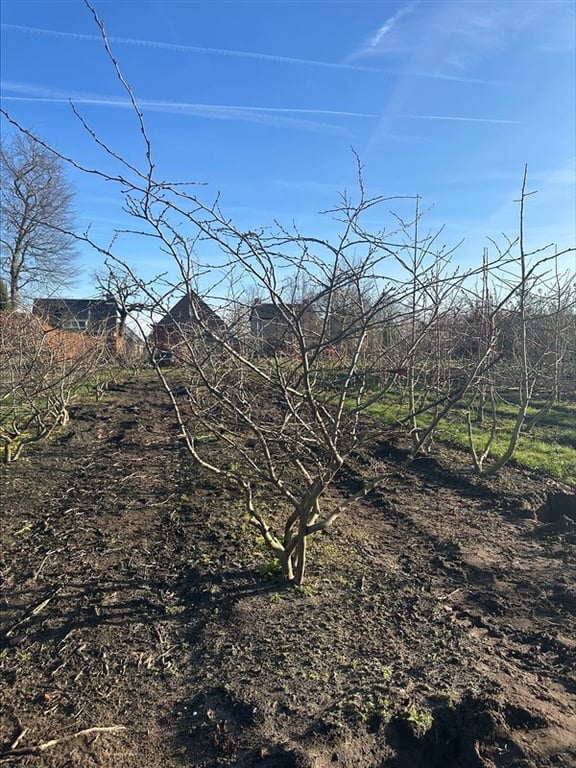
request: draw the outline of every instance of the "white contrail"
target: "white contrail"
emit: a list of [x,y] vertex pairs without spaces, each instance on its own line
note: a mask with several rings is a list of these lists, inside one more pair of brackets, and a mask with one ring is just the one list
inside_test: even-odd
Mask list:
[[[383,70],[366,66],[306,59],[258,52],[197,46],[159,41],[110,36],[108,38],[110,43],[147,47],[153,47],[167,50],[196,53],[201,53],[225,56],[248,58],[281,63],[370,72],[382,72]],[[10,24],[2,24],[1,28],[41,35],[62,37],[101,43],[102,38],[98,35],[37,28],[29,26]]]
[[[107,38],[111,43],[153,48],[184,52],[244,58],[294,65],[318,67],[332,69],[394,75],[403,74],[429,79],[488,85],[503,85],[503,83],[476,78],[427,72],[411,71],[404,72],[397,69],[381,68],[343,62],[330,62],[264,53],[259,52],[196,46],[158,41],[111,36]],[[97,35],[38,28],[24,25],[2,24],[0,28],[40,35],[61,37],[100,43],[103,39]]]
[[[317,133],[350,136],[350,130],[344,126],[332,123],[305,118],[324,115],[331,117],[337,116],[346,117],[376,118],[378,115],[321,110],[287,108],[248,107],[221,105],[199,104],[138,100],[139,109],[208,119],[235,120],[315,132]],[[42,96],[9,96],[2,96],[2,101],[27,102],[50,104],[67,104],[71,102],[75,105],[132,109],[134,105],[128,100],[105,98],[74,98]],[[303,115],[299,119],[296,115]]]
[[[150,108],[160,110],[164,109],[172,111],[190,111],[201,110],[219,112],[253,112],[257,113],[317,115],[374,119],[379,117],[379,114],[338,110],[319,109],[290,107],[276,107],[245,105],[229,105],[149,100],[143,100],[137,99],[138,105],[143,108]],[[47,89],[37,89],[33,86],[29,89],[21,85],[12,87],[16,84],[3,84],[3,89],[16,90],[22,93],[26,92],[30,95],[2,95],[3,100],[36,102],[67,103],[122,107],[132,107],[132,103],[126,99],[79,95],[73,95],[67,96],[58,91],[52,92]]]
[[[287,115],[309,115],[358,118],[363,119],[378,119],[380,115],[372,113],[290,107],[275,107],[244,105],[231,105],[145,100],[137,100],[140,108],[175,113],[184,113],[218,117],[225,119],[233,119],[237,118],[254,119],[259,115],[263,118]],[[46,103],[72,103],[82,105],[124,108],[132,108],[132,103],[126,99],[85,96],[64,96],[61,92],[27,86],[20,84],[3,84],[3,88],[40,95],[15,96],[2,95],[3,101],[10,101]],[[501,124],[520,124],[520,121],[504,119],[447,115],[429,115],[397,114],[397,118],[421,120],[429,120]],[[328,124],[302,121],[293,121],[304,125],[328,127]]]
[[479,117],[453,116],[445,115],[424,115],[400,114],[395,117],[410,119],[427,120],[461,121],[460,122],[488,123],[501,124],[520,124],[520,121],[504,119],[498,119]]

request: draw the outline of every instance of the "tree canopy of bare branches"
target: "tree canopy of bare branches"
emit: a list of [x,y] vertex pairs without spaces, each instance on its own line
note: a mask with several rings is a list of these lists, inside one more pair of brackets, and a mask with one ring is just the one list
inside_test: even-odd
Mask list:
[[[387,484],[387,463],[374,460],[354,489],[340,482],[357,453],[372,439],[382,439],[399,423],[412,435],[413,455],[430,447],[437,428],[457,409],[470,410],[506,360],[504,321],[513,318],[519,329],[513,381],[505,384],[521,389],[515,437],[525,424],[527,405],[537,384],[528,353],[528,298],[535,281],[543,279],[554,260],[574,249],[552,253],[549,246],[529,252],[524,243],[524,204],[528,194],[525,173],[520,202],[519,237],[466,273],[451,265],[451,248],[441,245],[441,229],[427,233],[419,201],[366,195],[360,161],[356,194],[345,192],[332,210],[325,212],[330,225],[311,235],[281,224],[244,231],[223,213],[219,197],[207,202],[188,183],[166,181],[156,169],[144,117],[112,51],[101,21],[89,3],[114,72],[130,98],[142,151],[140,166],[125,159],[92,130],[74,107],[74,113],[116,170],[107,171],[85,166],[82,161],[59,154],[61,160],[122,190],[125,212],[133,218],[131,228],[116,233],[111,246],[100,245],[87,233],[78,237],[104,257],[111,272],[100,280],[100,289],[119,298],[125,317],[134,308],[155,330],[148,336],[152,361],[157,343],[166,344],[179,362],[177,377],[155,366],[173,406],[184,445],[195,465],[218,476],[240,491],[240,510],[278,558],[286,579],[301,585],[305,575],[310,537],[327,530],[364,495]],[[170,263],[170,273],[147,283],[123,260],[120,245],[123,235],[140,236]],[[4,112],[5,117],[41,148],[50,149]],[[404,212],[383,219],[392,199]],[[372,419],[372,405],[393,418]],[[500,297],[492,296],[497,272]],[[556,315],[553,320],[561,330],[567,323]],[[566,357],[561,337],[553,341]],[[483,461],[474,453],[478,471]]]
[[48,293],[70,284],[77,275],[75,241],[71,234],[74,230],[73,189],[66,176],[63,163],[52,151],[23,134],[16,134],[11,141],[2,141],[0,148],[1,218],[1,255],[0,264],[9,284],[10,306],[15,309],[21,304],[22,292],[40,288]]

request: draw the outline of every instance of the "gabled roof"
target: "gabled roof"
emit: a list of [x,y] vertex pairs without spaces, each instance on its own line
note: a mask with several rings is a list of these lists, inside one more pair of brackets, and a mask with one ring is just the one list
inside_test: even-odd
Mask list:
[[44,312],[49,312],[54,309],[65,308],[70,314],[81,313],[93,308],[106,308],[112,311],[116,311],[117,307],[116,302],[112,299],[95,298],[91,299],[50,298],[39,298],[34,300],[33,305],[34,314]]
[[287,304],[282,307],[273,303],[265,303],[257,302],[251,306],[250,320],[257,319],[264,321],[269,321],[278,319],[284,321],[286,311],[294,313],[295,316],[303,315],[309,312],[315,314],[315,309],[306,303],[297,303]]
[[93,313],[100,318],[115,318],[119,307],[113,299],[52,299],[34,299],[34,303],[32,309],[33,314],[46,317],[58,313],[64,313],[71,317],[87,317],[88,313]]
[[213,328],[225,328],[224,323],[214,310],[207,305],[196,293],[190,291],[177,302],[156,325],[159,326],[169,326],[185,324],[192,322],[202,322]]

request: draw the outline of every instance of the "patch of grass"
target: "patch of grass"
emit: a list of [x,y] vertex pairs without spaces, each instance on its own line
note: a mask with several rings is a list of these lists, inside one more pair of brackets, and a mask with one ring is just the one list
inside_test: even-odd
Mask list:
[[381,665],[380,670],[381,675],[382,679],[386,682],[389,682],[392,678],[392,669],[390,666],[386,665]]
[[[559,444],[549,438],[545,439],[533,433],[525,433],[520,435],[513,459],[516,464],[530,469],[544,471],[555,477],[568,482],[576,482],[576,451],[572,446]],[[467,427],[465,423],[450,419],[441,424],[437,434],[439,439],[465,450],[469,450]],[[513,423],[512,419],[500,419],[495,436],[490,448],[490,457],[497,460],[507,449]],[[473,426],[472,432],[477,450],[483,449],[489,434],[489,430],[480,426]]]
[[460,699],[457,693],[450,689],[443,690],[445,691],[440,691],[434,698],[435,701],[440,704],[451,710],[455,709]]
[[357,694],[342,703],[341,708],[342,715],[347,719],[353,722],[367,723],[368,721],[375,720],[385,724],[391,721],[392,714],[388,697],[373,693],[365,698],[359,694]]
[[259,571],[260,575],[268,579],[276,579],[282,576],[282,567],[279,560],[275,558],[264,563],[260,566]]
[[415,736],[420,737],[424,736],[432,727],[434,720],[432,713],[427,710],[420,710],[413,706],[406,711],[406,721],[410,724]]
[[[111,400],[108,391],[110,385],[115,385],[122,384],[130,380],[134,374],[134,372],[125,367],[117,365],[110,365],[89,374],[78,386],[74,397],[74,401],[84,404],[89,403],[95,398],[97,402],[104,400]],[[138,371],[139,378],[142,372]]]
[[[524,429],[521,434],[513,459],[516,464],[530,469],[543,471],[566,482],[576,483],[576,405],[565,403],[549,404],[542,400],[534,400],[528,411]],[[440,424],[436,433],[437,439],[464,450],[469,451],[467,415],[472,403],[462,402]],[[497,403],[497,430],[490,448],[490,457],[497,460],[507,449],[517,411],[514,391]],[[384,395],[382,401],[369,406],[367,413],[389,425],[407,416],[407,410],[398,393],[389,392]],[[482,451],[490,434],[491,414],[482,422],[472,423],[472,433],[477,450]],[[417,418],[421,427],[425,428],[431,423],[432,413],[424,413]]]

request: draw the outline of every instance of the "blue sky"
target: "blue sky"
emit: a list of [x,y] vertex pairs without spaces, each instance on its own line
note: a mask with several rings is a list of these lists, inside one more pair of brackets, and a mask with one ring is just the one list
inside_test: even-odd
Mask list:
[[[442,239],[451,245],[465,238],[454,259],[465,265],[478,261],[487,236],[517,233],[517,200],[525,163],[529,166],[529,189],[538,190],[528,207],[528,246],[538,247],[553,241],[566,248],[576,242],[576,3],[572,0],[514,0],[304,1],[220,2],[94,0],[114,53],[141,106],[152,142],[159,176],[166,179],[206,182],[206,199],[221,190],[223,210],[242,228],[270,225],[273,219],[296,222],[308,234],[329,234],[318,212],[334,205],[342,188],[354,189],[356,170],[352,146],[364,163],[366,188],[370,194],[423,196],[430,228],[446,225]],[[135,163],[144,160],[135,119],[105,53],[92,17],[82,0],[2,0],[2,107],[49,142],[87,165],[108,166],[71,111],[67,101],[71,97],[93,129],[114,149]],[[105,244],[125,222],[117,192],[89,177],[73,174],[79,223]],[[148,275],[162,270],[162,256],[145,241],[126,238],[117,243],[117,252]],[[76,293],[90,294],[90,277],[100,258],[83,248],[86,273]]]

